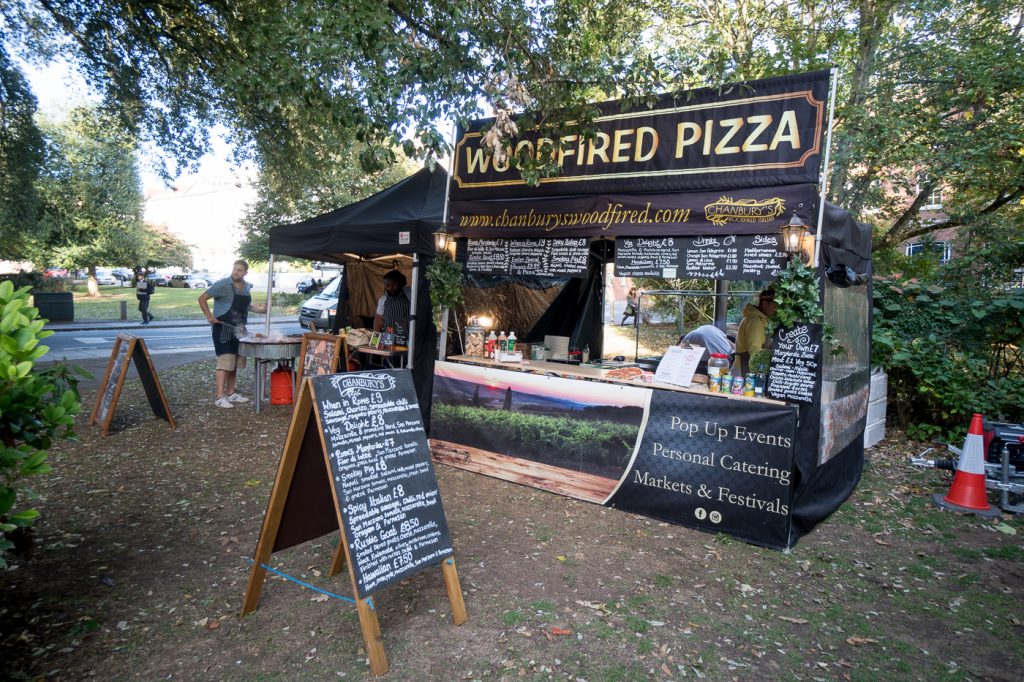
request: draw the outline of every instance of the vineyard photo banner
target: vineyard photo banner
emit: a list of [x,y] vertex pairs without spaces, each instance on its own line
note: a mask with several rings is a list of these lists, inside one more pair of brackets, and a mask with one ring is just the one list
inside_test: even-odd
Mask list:
[[[819,178],[830,73],[824,70],[658,96],[653,108],[641,103],[623,110],[623,102],[605,102],[594,105],[602,112],[595,120],[596,132],[590,139],[572,132],[555,139],[541,137],[537,131],[528,131],[508,142],[506,158],[495,158],[483,140],[495,119],[480,119],[458,129],[450,198],[455,201],[608,193],[658,192],[699,189],[720,189],[818,182]],[[539,157],[544,146],[551,145],[560,167],[560,175],[542,179],[538,187],[529,187],[507,159],[513,156]]]

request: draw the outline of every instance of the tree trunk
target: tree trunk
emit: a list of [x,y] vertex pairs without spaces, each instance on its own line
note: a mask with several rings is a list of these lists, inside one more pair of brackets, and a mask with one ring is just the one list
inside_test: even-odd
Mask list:
[[91,297],[99,297],[99,288],[96,279],[96,266],[91,264],[88,268],[87,285],[88,295]]

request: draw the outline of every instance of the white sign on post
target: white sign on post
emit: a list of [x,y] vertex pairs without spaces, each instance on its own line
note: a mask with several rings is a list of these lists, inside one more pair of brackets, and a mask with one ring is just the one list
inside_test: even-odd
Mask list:
[[686,345],[688,346],[669,346],[658,366],[654,377],[656,382],[664,383],[688,387],[691,383],[697,367],[705,351],[704,347]]

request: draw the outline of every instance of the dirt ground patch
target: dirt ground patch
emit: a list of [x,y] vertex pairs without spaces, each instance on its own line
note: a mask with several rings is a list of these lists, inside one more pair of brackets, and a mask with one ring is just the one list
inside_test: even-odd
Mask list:
[[[1024,523],[1004,517],[1003,533],[994,523],[937,511],[928,496],[949,484],[945,473],[909,469],[904,459],[919,448],[896,434],[870,453],[862,485],[842,508],[787,555],[438,465],[438,474],[469,613],[468,624],[453,628],[439,570],[429,570],[375,596],[394,680],[438,680],[861,679],[1019,679],[1024,662]],[[287,408],[218,410],[211,403],[212,361],[172,369],[161,376],[179,427],[173,432],[150,414],[137,379],[125,387],[110,438],[102,439],[81,420],[81,443],[61,443],[50,456],[54,473],[36,484],[40,512],[35,558],[0,574],[0,674],[13,679],[366,679],[370,677],[353,607],[270,575],[256,613],[238,618],[245,581],[290,415]],[[352,593],[346,577],[325,578],[336,538],[325,538],[273,556],[274,567],[343,596]]]

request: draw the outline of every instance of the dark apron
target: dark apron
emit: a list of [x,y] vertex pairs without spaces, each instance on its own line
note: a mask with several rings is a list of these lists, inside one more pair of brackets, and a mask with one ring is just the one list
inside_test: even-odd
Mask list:
[[236,290],[230,309],[218,318],[222,324],[213,325],[213,339],[216,355],[231,354],[238,354],[238,338],[245,334],[245,326],[247,322],[248,310],[251,303],[251,296],[247,294],[239,294]]
[[404,291],[398,296],[389,296],[385,293],[385,298],[382,317],[385,331],[390,326],[394,329],[395,336],[394,345],[407,346],[407,330],[410,314],[410,300]]

